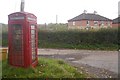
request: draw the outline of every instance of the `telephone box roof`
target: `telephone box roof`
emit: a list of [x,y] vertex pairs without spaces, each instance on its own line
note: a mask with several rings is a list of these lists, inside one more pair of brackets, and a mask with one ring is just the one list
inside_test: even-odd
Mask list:
[[20,14],[27,15],[32,15],[37,18],[34,14],[27,12],[15,12],[8,15],[9,16],[16,14]]

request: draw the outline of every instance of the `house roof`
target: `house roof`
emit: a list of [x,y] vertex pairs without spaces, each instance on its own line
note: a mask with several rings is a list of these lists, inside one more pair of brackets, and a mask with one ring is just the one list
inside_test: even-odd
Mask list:
[[120,17],[113,19],[113,24],[118,23],[120,23]]
[[70,21],[75,21],[86,20],[90,20],[103,21],[112,21],[112,20],[97,14],[89,13],[83,13],[79,15],[69,20],[68,19],[68,23]]

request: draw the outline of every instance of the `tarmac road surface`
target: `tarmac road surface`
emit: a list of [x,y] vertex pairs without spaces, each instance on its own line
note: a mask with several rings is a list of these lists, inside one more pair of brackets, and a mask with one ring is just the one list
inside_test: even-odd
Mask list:
[[62,59],[66,61],[72,65],[76,67],[80,70],[82,70],[82,71],[87,73],[93,76],[94,75],[95,77],[102,78],[117,78],[118,76],[118,51],[105,51],[89,50],[81,50],[65,49],[38,49],[38,54],[39,56],[51,58]]

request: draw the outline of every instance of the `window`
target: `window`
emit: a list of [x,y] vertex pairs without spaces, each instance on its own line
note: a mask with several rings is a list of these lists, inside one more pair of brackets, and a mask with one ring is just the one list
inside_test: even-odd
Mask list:
[[[9,35],[12,36],[10,38],[11,42],[10,40],[11,45],[9,46],[11,46],[11,50],[10,55],[12,55],[13,58],[12,63],[12,64],[19,65],[23,65],[24,63],[23,59],[24,61],[23,47],[23,42],[24,44],[23,39],[23,31],[22,26],[23,28],[22,24],[11,24],[10,27],[10,31]],[[9,59],[10,59],[10,58],[9,57]]]
[[31,25],[31,29],[35,29],[35,26],[33,25]]
[[108,26],[110,26],[110,22],[108,20]]
[[91,22],[87,21],[87,25],[89,25],[89,23]]
[[104,21],[101,21],[101,25],[103,26],[104,25]]
[[23,39],[22,26],[19,24],[14,24],[11,26],[12,32],[12,45],[14,50],[12,51],[16,51],[13,53],[17,53],[17,51],[21,51],[20,53],[22,53],[22,38]]
[[98,21],[94,21],[94,25],[97,26],[98,25]]
[[35,49],[32,49],[32,58],[33,62],[35,59],[36,53]]
[[73,22],[73,25],[75,25],[75,22]]
[[35,51],[36,47],[36,31],[35,27],[37,27],[35,25],[31,25],[31,46],[32,52],[31,50],[32,54],[32,60],[34,61],[36,58],[36,49]]
[[86,23],[87,25],[85,26],[90,28],[90,21],[87,21]]
[[33,34],[35,34],[35,30],[33,28],[31,31],[31,34],[35,35]]
[[34,41],[35,37],[35,35],[31,35],[31,41]]

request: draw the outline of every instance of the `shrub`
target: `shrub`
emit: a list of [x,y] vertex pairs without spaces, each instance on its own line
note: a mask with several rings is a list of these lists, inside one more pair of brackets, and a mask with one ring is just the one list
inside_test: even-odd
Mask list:
[[[94,31],[86,31],[72,30],[56,31],[43,30],[39,30],[38,35],[38,44],[39,48],[62,48],[79,49],[113,49],[117,50],[120,43],[119,35],[120,33],[119,29],[100,29],[102,30]],[[8,34],[7,32],[3,32],[2,35],[2,46],[8,46]]]
[[88,47],[88,48],[92,47],[92,46],[97,48],[98,46],[98,48],[102,46],[102,47],[106,48],[104,47],[108,47],[110,49],[112,47],[116,48],[117,49],[119,48],[117,47],[120,41],[118,41],[118,34],[119,34],[117,29],[100,29],[102,30],[94,31],[80,31],[76,30],[60,31],[39,31],[39,36],[38,34],[39,42],[39,46],[46,47],[54,47],[56,46],[58,48],[63,46],[63,48],[67,47],[64,45],[68,45],[67,49],[68,48],[84,48]]

